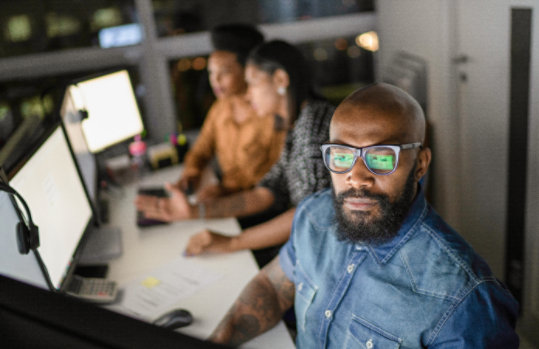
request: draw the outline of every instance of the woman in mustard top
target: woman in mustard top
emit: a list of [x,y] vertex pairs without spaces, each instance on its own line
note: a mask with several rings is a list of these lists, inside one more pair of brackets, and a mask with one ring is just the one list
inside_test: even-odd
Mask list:
[[[285,130],[280,130],[275,121],[275,115],[269,114],[260,116],[255,113],[246,98],[247,86],[244,76],[245,61],[250,50],[263,41],[263,35],[251,25],[231,24],[215,27],[211,32],[211,39],[214,50],[210,55],[208,62],[209,82],[217,99],[209,110],[197,140],[185,157],[183,170],[178,186],[182,189],[192,188],[196,190],[198,201],[203,201],[220,196],[252,188],[265,174],[279,158],[286,134]],[[218,184],[207,185],[199,188],[202,173],[215,156],[222,176]]]

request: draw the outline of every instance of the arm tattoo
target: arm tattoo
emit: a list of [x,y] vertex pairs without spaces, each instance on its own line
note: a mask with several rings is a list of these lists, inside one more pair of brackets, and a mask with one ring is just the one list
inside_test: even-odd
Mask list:
[[275,260],[263,269],[247,286],[243,291],[233,306],[214,332],[210,339],[218,342],[236,346],[247,341],[268,330],[277,324],[286,310],[292,305],[294,294],[294,284],[287,278],[281,269],[276,258]]
[[280,307],[283,312],[292,306],[294,302],[295,290],[295,286],[293,282],[289,280],[285,273],[281,270],[279,263],[279,258],[277,257],[265,268],[263,270],[266,274],[269,280],[275,289],[278,296],[279,303]]

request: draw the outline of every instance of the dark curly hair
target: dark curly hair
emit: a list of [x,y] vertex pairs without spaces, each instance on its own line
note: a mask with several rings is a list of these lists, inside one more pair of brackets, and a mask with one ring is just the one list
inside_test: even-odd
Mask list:
[[244,67],[249,53],[254,47],[260,44],[264,41],[264,36],[257,28],[249,24],[244,24],[238,23],[236,24],[225,24],[213,27],[210,33],[211,42],[214,50],[226,51],[231,52],[236,54],[238,62]]

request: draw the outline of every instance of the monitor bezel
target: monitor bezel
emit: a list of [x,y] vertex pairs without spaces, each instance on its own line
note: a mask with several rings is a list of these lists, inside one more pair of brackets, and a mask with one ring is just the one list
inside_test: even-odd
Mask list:
[[65,124],[64,115],[62,115],[62,111],[65,99],[69,97],[69,89],[72,84],[69,84],[64,88],[64,92],[58,108],[56,112],[58,122],[62,128],[65,137],[67,141],[70,153],[75,162],[78,175],[83,185],[84,191],[92,211],[93,225],[97,227],[103,224],[99,212],[99,204],[98,200],[99,194],[99,163],[96,154],[92,153],[88,147],[88,151],[95,163],[96,172],[95,176],[95,180],[92,184],[95,195],[95,199],[93,201],[90,195],[89,189],[87,188],[85,179],[81,169]]
[[0,317],[5,321],[0,328],[1,342],[9,347],[51,347],[104,348],[146,348],[150,347],[167,348],[187,348],[208,349],[229,348],[229,347],[151,324],[77,299],[63,294],[47,291],[5,276],[0,275]]

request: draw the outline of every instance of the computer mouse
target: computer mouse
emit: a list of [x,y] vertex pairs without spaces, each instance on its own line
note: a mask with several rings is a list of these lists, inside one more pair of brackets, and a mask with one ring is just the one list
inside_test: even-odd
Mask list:
[[168,312],[158,317],[153,323],[155,325],[169,329],[176,329],[187,326],[193,322],[193,318],[190,312],[184,309],[175,309]]

